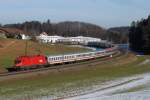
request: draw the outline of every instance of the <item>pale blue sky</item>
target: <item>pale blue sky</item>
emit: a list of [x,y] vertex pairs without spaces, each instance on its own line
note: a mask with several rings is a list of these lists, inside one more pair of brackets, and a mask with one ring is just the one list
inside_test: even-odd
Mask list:
[[137,20],[142,18],[146,18],[150,13],[150,0],[0,0],[0,23],[4,24],[21,22],[33,20],[45,21],[45,20],[49,19],[53,22],[57,22],[69,20],[70,21],[81,21],[88,22],[100,25],[101,26],[106,28],[110,27],[121,26],[131,25],[130,24],[133,20]]

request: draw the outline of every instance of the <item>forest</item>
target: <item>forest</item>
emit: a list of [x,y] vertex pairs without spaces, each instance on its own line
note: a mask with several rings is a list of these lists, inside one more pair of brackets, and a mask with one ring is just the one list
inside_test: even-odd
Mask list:
[[147,19],[142,19],[139,21],[134,22],[136,21],[134,21],[132,22],[129,32],[129,37],[130,47],[132,50],[146,54],[150,54],[150,17],[149,15]]

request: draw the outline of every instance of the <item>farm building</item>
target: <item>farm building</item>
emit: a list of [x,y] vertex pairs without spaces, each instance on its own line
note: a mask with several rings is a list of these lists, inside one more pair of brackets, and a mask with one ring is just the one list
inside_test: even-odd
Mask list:
[[21,30],[14,28],[0,28],[0,37],[6,38],[10,38],[23,39],[30,39],[30,38],[29,34],[26,33]]
[[1,30],[0,31],[0,38],[6,38],[5,32]]

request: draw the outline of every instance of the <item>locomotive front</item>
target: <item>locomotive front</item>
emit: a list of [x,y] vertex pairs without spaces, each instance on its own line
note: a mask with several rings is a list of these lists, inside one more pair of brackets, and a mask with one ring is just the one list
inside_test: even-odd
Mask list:
[[48,64],[47,61],[47,57],[43,55],[35,55],[33,56],[21,56],[16,58],[14,62],[14,68],[17,68],[15,69],[20,68],[36,68],[40,67],[45,66]]

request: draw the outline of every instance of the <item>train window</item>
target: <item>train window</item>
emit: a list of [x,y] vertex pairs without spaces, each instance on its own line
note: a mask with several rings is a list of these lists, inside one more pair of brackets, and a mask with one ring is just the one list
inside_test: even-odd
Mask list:
[[80,55],[77,55],[77,57],[80,57]]

